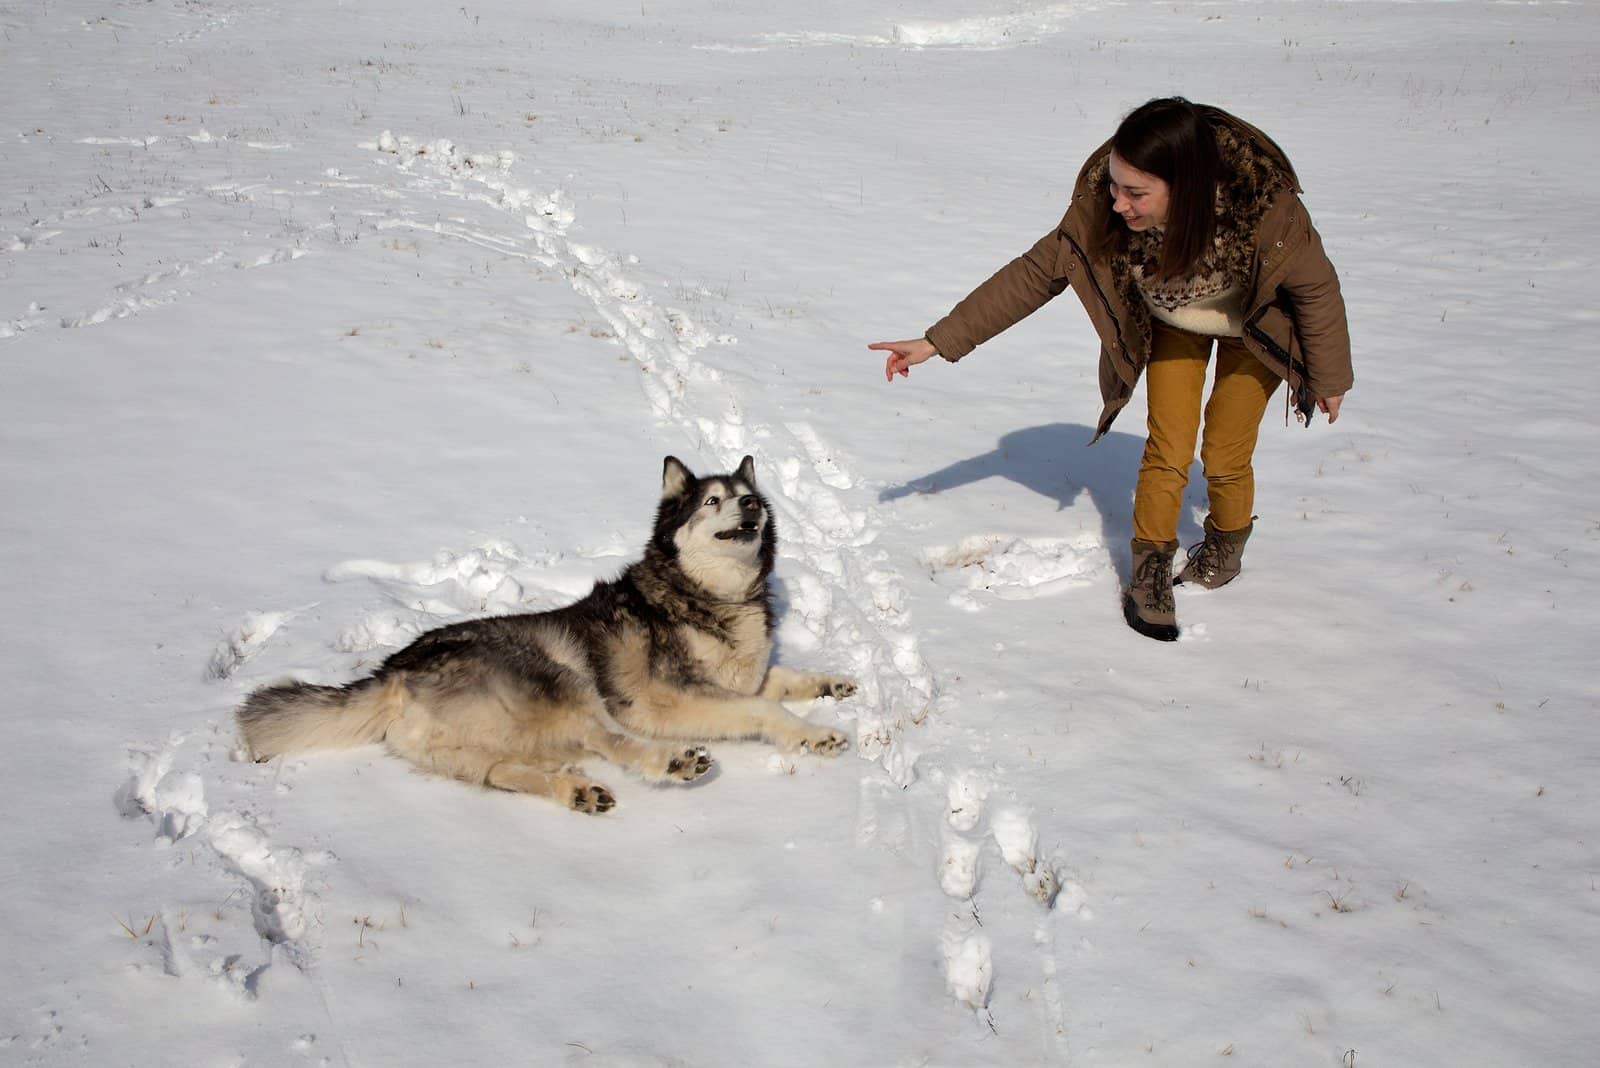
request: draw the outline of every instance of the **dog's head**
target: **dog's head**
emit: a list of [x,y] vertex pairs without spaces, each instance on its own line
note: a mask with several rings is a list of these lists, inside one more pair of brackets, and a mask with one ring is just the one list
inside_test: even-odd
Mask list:
[[674,456],[667,456],[664,461],[661,499],[652,540],[655,547],[700,584],[721,592],[744,589],[769,575],[775,559],[776,535],[767,502],[756,487],[753,458],[747,455],[732,474],[699,477]]

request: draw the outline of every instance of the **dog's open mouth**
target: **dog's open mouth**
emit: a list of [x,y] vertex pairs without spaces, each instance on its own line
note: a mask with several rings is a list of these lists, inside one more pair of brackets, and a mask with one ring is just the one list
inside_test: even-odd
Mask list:
[[716,532],[715,537],[720,540],[736,540],[740,541],[753,540],[759,536],[759,523],[753,519],[748,519],[741,522],[737,528]]

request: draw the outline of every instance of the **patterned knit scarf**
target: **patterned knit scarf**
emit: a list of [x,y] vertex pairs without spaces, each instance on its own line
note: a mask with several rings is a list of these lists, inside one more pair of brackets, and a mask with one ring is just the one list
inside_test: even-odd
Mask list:
[[[1282,170],[1266,151],[1253,144],[1246,135],[1224,125],[1216,126],[1216,136],[1224,170],[1216,194],[1217,226],[1215,241],[1192,277],[1157,285],[1174,288],[1171,293],[1152,293],[1150,300],[1169,309],[1237,284],[1249,288],[1254,265],[1256,228],[1278,194],[1297,188],[1292,175]],[[1160,233],[1153,231],[1130,233],[1126,247],[1112,252],[1108,266],[1129,319],[1126,336],[1138,366],[1143,366],[1151,347],[1150,307],[1142,297],[1144,280],[1156,277],[1160,258]],[[1085,168],[1086,189],[1105,190],[1109,175],[1107,158],[1103,156]]]
[[1211,247],[1198,265],[1188,276],[1174,279],[1158,280],[1164,235],[1161,230],[1154,228],[1130,234],[1128,251],[1131,269],[1141,291],[1155,306],[1170,311],[1199,300],[1217,295],[1239,281],[1230,278],[1223,265],[1221,256],[1222,234],[1218,234]]

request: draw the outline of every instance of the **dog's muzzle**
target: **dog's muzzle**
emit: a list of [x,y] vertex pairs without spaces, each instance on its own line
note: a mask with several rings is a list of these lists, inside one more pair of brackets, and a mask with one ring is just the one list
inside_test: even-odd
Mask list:
[[742,517],[738,527],[717,533],[714,537],[724,540],[751,540],[759,536],[762,507],[759,501],[752,495],[747,495],[740,498],[739,503]]

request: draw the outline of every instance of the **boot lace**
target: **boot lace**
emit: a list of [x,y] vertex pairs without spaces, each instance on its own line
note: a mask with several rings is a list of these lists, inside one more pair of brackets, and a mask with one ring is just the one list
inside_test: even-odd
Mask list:
[[1208,531],[1202,541],[1190,547],[1187,551],[1188,566],[1194,569],[1195,573],[1209,579],[1217,574],[1222,568],[1227,550],[1226,544],[1215,533]]
[[1155,611],[1168,612],[1176,609],[1171,579],[1172,553],[1152,552],[1144,557],[1136,566],[1133,578],[1133,587],[1145,590],[1145,605]]

